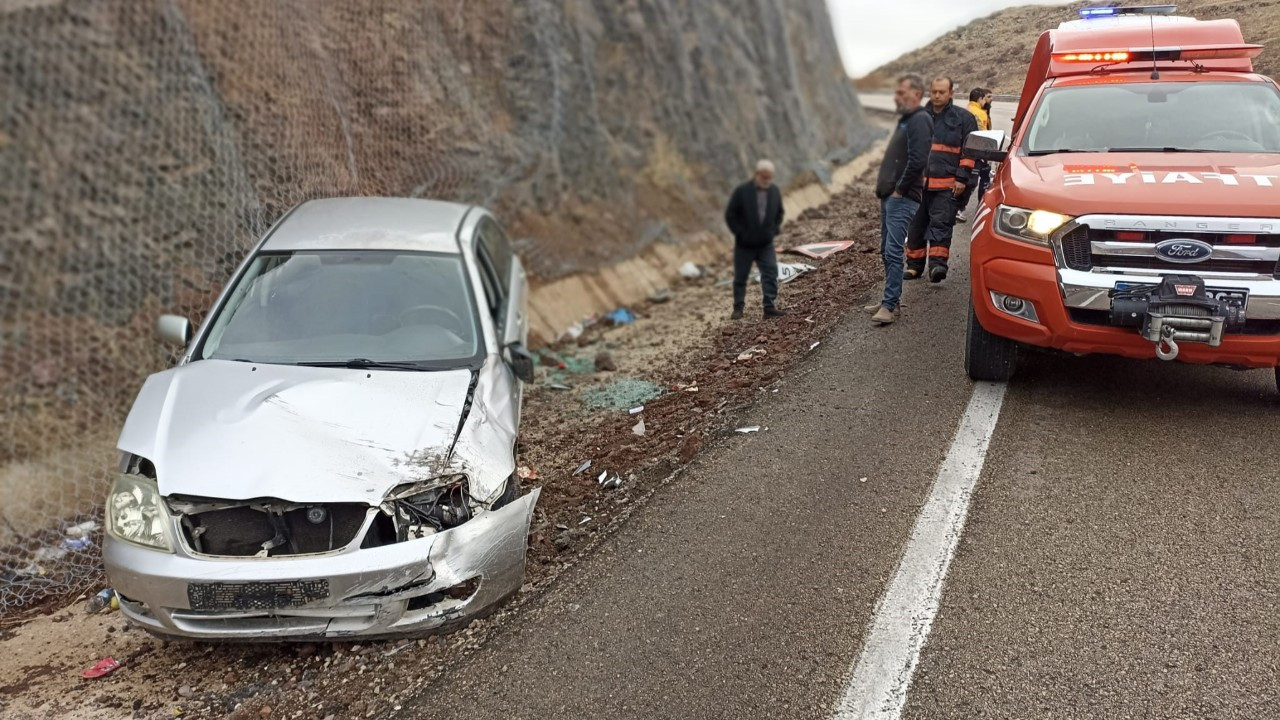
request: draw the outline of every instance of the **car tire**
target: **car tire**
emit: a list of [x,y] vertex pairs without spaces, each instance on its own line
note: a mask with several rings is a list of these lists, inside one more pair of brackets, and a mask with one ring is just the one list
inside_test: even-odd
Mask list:
[[964,363],[967,374],[973,381],[988,381],[1003,382],[1009,380],[1015,372],[1018,358],[1018,348],[1015,342],[988,332],[981,325],[971,304],[968,321]]
[[498,500],[493,503],[491,510],[497,510],[513,502],[521,496],[521,486],[518,471],[510,475],[503,493]]

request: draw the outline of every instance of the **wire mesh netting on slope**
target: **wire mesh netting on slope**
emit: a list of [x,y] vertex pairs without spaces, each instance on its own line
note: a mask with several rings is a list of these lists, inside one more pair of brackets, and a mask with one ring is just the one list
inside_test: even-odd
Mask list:
[[758,154],[771,154],[792,176],[859,148],[872,138],[840,70],[822,1],[547,0],[352,0],[0,0],[0,615],[98,582],[101,534],[99,505],[117,462],[114,441],[142,379],[175,361],[151,336],[159,313],[181,313],[198,322],[244,253],[289,207],[310,198],[345,194],[428,197],[489,205],[513,228],[532,272],[542,279],[598,268],[653,242],[716,227],[720,200]]

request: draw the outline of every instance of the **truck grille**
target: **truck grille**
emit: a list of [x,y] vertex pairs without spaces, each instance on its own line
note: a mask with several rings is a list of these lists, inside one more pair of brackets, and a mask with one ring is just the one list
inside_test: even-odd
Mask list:
[[1162,232],[1122,233],[1079,226],[1064,236],[1060,241],[1062,259],[1067,268],[1080,271],[1089,271],[1096,267],[1153,272],[1176,272],[1198,274],[1229,273],[1252,274],[1280,279],[1280,259],[1249,259],[1213,257],[1200,263],[1173,263],[1152,254],[1115,254],[1094,252],[1093,243],[1144,243],[1149,246],[1166,240],[1179,239],[1199,240],[1214,246],[1215,250],[1227,250],[1271,248],[1280,249],[1280,235],[1263,235],[1249,236],[1251,243],[1232,243],[1227,240],[1233,236],[1207,233]]

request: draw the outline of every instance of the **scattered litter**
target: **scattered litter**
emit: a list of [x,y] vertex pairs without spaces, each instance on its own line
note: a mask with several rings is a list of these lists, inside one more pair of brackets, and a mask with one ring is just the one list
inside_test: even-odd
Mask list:
[[557,524],[554,526],[558,529],[563,530],[567,530],[569,529],[567,525],[563,524]]
[[50,562],[60,560],[66,556],[68,551],[66,547],[42,547],[35,551],[33,557],[38,562]]
[[520,466],[517,471],[518,478],[525,480],[534,479],[541,479],[536,469],[529,466]]
[[587,460],[574,471],[573,475],[576,476],[581,474],[590,468],[592,464],[592,460]]
[[86,614],[96,614],[108,608],[112,610],[118,609],[118,600],[113,590],[108,588],[99,592],[86,603]]
[[615,473],[612,477],[601,483],[601,486],[606,489],[612,489],[620,487],[623,483],[623,479],[620,475]]
[[768,354],[766,349],[761,347],[754,347],[745,351],[744,351],[738,355],[737,360],[743,362],[748,361],[755,357],[766,355]]
[[[788,283],[803,274],[816,269],[814,266],[801,263],[789,264],[791,263],[778,263],[778,283],[783,284]],[[750,277],[751,282],[756,283],[760,283],[760,274],[757,269]]]
[[817,259],[824,259],[839,252],[846,250],[856,244],[852,241],[835,241],[837,242],[814,243],[793,247],[783,251],[798,254]]
[[582,402],[588,410],[627,410],[643,404],[660,396],[663,392],[663,387],[647,381],[631,379],[620,379],[602,386],[597,386],[584,390],[582,394]]
[[596,481],[601,484],[604,482],[608,475],[608,471],[602,471]]
[[613,372],[618,369],[612,355],[608,352],[602,351],[595,356],[594,361],[594,367],[597,372]]
[[83,671],[81,675],[85,678],[92,679],[104,677],[112,673],[120,667],[120,663],[113,658],[108,657],[101,660],[92,667]]
[[861,483],[863,483],[867,482],[868,478],[867,477],[863,477],[859,479],[860,484]]
[[566,329],[565,334],[569,339],[575,340],[582,336],[582,335],[585,330],[582,323],[575,323]]
[[80,537],[84,537],[100,529],[100,524],[92,520],[73,525],[65,529],[65,534],[69,537],[75,538]]
[[579,525],[583,525],[588,523],[593,519],[590,517],[586,517],[584,516],[582,520],[579,523]]
[[635,315],[631,311],[624,307],[619,308],[605,315],[605,318],[615,325],[624,325],[634,323],[636,319]]
[[745,427],[739,428],[735,431],[738,433],[745,434],[757,433],[761,430],[760,426],[749,426]]
[[688,261],[679,268],[679,274],[683,277],[690,279],[698,279],[703,273],[700,267],[691,261]]
[[812,344],[809,348],[810,352],[816,348],[820,345],[820,341],[817,341]]
[[645,435],[646,430],[645,423],[643,417],[632,429],[633,434],[640,436]]
[[673,386],[673,389],[677,391],[688,392],[700,392],[696,382],[688,384],[684,383],[679,383]]
[[807,323],[813,324],[815,322],[812,317],[807,317],[803,320]]
[[572,386],[564,383],[557,382],[547,383],[547,387],[552,390],[563,391],[567,391],[572,390]]
[[656,292],[649,297],[649,302],[656,304],[662,304],[672,300],[672,293],[670,289],[665,288]]
[[641,413],[644,409],[644,405],[640,405],[629,410],[629,414],[633,415]]
[[91,539],[87,537],[79,537],[75,538],[67,538],[63,540],[62,546],[69,550],[83,550],[93,546],[93,544]]

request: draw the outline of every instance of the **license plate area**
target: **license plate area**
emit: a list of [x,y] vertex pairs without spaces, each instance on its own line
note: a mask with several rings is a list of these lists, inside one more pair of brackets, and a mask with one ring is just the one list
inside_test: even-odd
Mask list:
[[300,607],[329,597],[329,584],[326,579],[232,583],[190,583],[186,593],[192,610],[275,610]]

